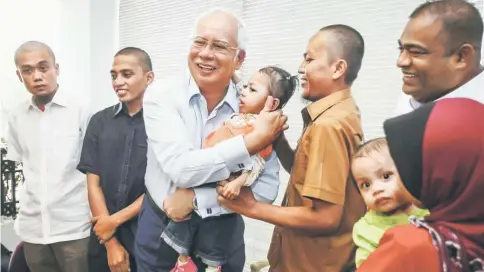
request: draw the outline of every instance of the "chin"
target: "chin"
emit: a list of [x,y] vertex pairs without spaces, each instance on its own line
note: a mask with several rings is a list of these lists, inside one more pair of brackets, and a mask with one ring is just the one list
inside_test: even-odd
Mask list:
[[131,97],[118,97],[119,102],[125,103],[129,103],[130,102],[133,100]]
[[417,94],[421,93],[421,89],[419,88],[413,87],[411,86],[403,85],[402,89],[403,93],[404,93],[413,97],[416,93]]

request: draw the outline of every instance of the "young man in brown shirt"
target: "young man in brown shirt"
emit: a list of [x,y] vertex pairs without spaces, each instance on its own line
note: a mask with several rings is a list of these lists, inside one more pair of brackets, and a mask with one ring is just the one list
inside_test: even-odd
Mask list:
[[228,208],[244,215],[276,225],[268,257],[272,272],[290,272],[294,271],[315,272],[333,272],[350,271],[354,266],[354,245],[352,241],[352,230],[354,223],[365,213],[365,205],[349,174],[350,158],[363,138],[359,109],[351,95],[350,88],[359,71],[364,53],[364,42],[362,36],[354,29],[345,25],[332,25],[320,29],[310,40],[299,71],[302,77],[303,98],[313,102],[302,110],[304,129],[295,152],[290,146],[283,134],[274,144],[281,163],[291,176],[281,207],[255,201],[250,190],[244,190],[236,200],[230,201],[219,197],[220,203]]

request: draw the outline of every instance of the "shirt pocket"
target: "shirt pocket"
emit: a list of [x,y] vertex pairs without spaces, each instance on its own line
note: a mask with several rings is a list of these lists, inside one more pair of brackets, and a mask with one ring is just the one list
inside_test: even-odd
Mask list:
[[82,132],[80,128],[76,127],[65,127],[55,132],[54,135],[52,145],[53,152],[56,156],[55,161],[61,164],[72,163],[77,164],[79,158],[82,141]]

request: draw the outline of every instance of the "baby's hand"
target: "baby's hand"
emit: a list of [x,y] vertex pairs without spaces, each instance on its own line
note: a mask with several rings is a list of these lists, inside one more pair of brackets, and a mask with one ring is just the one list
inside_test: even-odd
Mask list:
[[233,200],[238,197],[241,187],[240,185],[234,182],[229,182],[224,186],[222,196],[227,199],[232,200]]
[[231,174],[228,179],[229,183],[230,182],[238,178],[238,175],[233,175]]

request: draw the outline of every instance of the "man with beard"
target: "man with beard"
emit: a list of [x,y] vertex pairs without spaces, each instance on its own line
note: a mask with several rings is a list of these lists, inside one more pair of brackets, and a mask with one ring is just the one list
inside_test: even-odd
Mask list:
[[220,203],[225,207],[249,217],[276,225],[268,255],[270,271],[276,272],[302,271],[309,272],[338,272],[350,270],[354,267],[354,257],[355,247],[352,240],[353,225],[365,213],[365,205],[356,186],[351,180],[349,173],[351,157],[363,139],[359,110],[351,94],[350,88],[360,69],[364,52],[364,40],[357,31],[347,25],[330,25],[319,30],[309,41],[299,72],[302,76],[303,98],[311,102],[302,112],[304,126],[302,135],[294,152],[284,136],[279,137],[274,144],[282,165],[290,174],[290,180],[281,207],[256,201],[251,191],[244,188],[237,199],[230,201],[219,196]]
[[90,112],[86,106],[80,103],[69,94],[67,89],[59,88],[57,81],[59,66],[56,62],[54,53],[48,45],[37,41],[30,41],[20,45],[15,54],[15,62],[19,79],[33,97],[18,106],[9,114],[7,139],[8,149],[7,159],[22,162],[25,179],[24,188],[20,203],[20,209],[15,228],[18,235],[22,241],[28,268],[33,272],[88,272],[88,263],[87,259],[90,223],[85,176],[76,169],[83,139],[90,116]]

